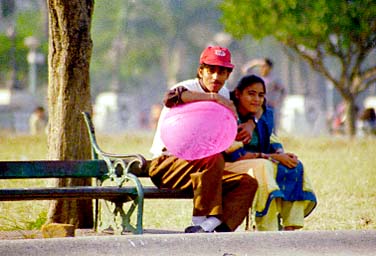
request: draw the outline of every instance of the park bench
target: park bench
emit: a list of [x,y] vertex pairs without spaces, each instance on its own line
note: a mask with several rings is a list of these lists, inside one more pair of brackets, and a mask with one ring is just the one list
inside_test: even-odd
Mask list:
[[[21,188],[0,188],[0,201],[41,200],[49,200],[64,199],[68,200],[81,199],[95,199],[94,226],[95,231],[100,226],[104,208],[107,208],[107,215],[111,215],[110,224],[106,223],[110,227],[120,226],[122,234],[129,232],[143,234],[143,217],[144,199],[191,199],[193,196],[191,191],[174,189],[160,189],[153,185],[145,185],[141,180],[150,178],[148,172],[149,162],[141,154],[116,154],[105,152],[100,148],[97,142],[93,123],[88,113],[83,112],[89,135],[92,151],[92,160],[65,161],[61,160],[19,161],[0,161],[0,179],[30,179],[53,178],[95,178],[95,185],[82,187],[53,187]],[[246,219],[245,229],[249,231],[249,215]],[[110,181],[111,185],[104,185],[105,181]],[[115,220],[120,216],[120,224]],[[132,217],[135,212],[136,216]]]
[[[120,225],[123,233],[128,232],[139,234],[143,234],[143,210],[145,198],[154,199],[187,199],[192,198],[192,193],[188,191],[164,189],[160,189],[153,185],[143,185],[140,179],[149,178],[148,171],[148,163],[142,155],[136,154],[115,154],[104,152],[99,146],[96,139],[94,127],[89,114],[83,113],[88,130],[92,149],[92,160],[87,160],[67,161],[57,160],[49,161],[45,160],[37,161],[0,161],[0,179],[29,179],[52,178],[92,178],[96,181],[94,186],[74,187],[0,188],[0,201],[41,200],[46,200],[65,199],[69,200],[78,199],[95,199],[95,209],[94,228],[97,229],[101,208],[98,200],[103,198],[105,205],[112,204],[112,217],[113,221],[112,225],[117,225],[115,218],[120,216]],[[103,183],[108,180],[111,181],[111,185],[104,186]],[[136,211],[135,221],[132,221],[132,215]]]
[[[124,233],[131,231],[137,234],[143,234],[143,203],[144,199],[193,199],[193,192],[188,190],[158,188],[154,185],[150,186],[143,185],[140,179],[150,179],[149,172],[149,167],[150,161],[145,159],[142,155],[138,154],[134,155],[121,155],[104,152],[99,146],[96,139],[95,130],[89,113],[83,112],[89,135],[92,148],[92,158],[96,159],[100,158],[105,159],[109,166],[111,166],[111,180],[114,180],[119,187],[124,188],[124,183],[131,181],[135,184],[130,187],[133,191],[138,193],[130,193],[132,199],[124,201],[124,197],[120,200],[107,200],[116,204],[113,213],[114,217],[119,213],[122,219],[121,224]],[[246,231],[251,229],[251,208],[245,220],[245,229]],[[137,221],[135,226],[131,224],[131,216],[137,206]],[[131,200],[131,205],[126,214],[123,208],[123,204]]]

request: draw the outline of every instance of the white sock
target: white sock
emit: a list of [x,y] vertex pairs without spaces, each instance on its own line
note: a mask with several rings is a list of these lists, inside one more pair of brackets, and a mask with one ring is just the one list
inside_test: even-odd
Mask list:
[[215,217],[211,216],[212,217],[209,217],[201,224],[200,225],[205,231],[210,232],[214,231],[214,229],[222,223],[222,221]]
[[192,216],[192,225],[196,226],[199,225],[204,222],[207,218],[206,216]]

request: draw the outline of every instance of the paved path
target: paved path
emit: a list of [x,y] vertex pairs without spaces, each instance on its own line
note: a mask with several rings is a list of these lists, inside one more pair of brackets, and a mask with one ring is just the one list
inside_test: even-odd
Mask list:
[[264,256],[273,255],[290,256],[333,255],[337,256],[348,255],[376,255],[376,230],[367,230],[363,231],[306,231],[284,232],[245,232],[202,234],[157,234],[110,236],[95,236],[68,238],[42,239],[4,240],[0,240],[0,254],[9,256],[16,255],[52,255],[57,256],[64,255],[95,256],[104,255],[108,256],[127,255],[136,255],[159,256],[173,255],[182,256],[189,255],[242,256]]

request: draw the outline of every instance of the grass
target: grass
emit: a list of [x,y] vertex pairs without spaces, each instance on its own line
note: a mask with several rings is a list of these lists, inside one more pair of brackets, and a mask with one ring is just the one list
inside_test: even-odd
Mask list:
[[[286,151],[293,152],[298,155],[305,167],[306,172],[314,186],[318,201],[318,206],[306,220],[304,230],[321,230],[376,229],[376,138],[371,138],[352,140],[332,137],[310,138],[282,137]],[[145,228],[169,228],[181,230],[189,224],[192,204],[191,200],[146,200],[144,224]],[[48,201],[25,201],[21,202],[0,202],[0,230],[14,230],[39,228],[45,218],[48,207]],[[28,160],[45,159],[47,154],[46,137],[17,136],[10,134],[0,134],[0,160]],[[142,153],[146,158],[150,158],[149,149],[153,135],[146,132],[137,132],[114,136],[98,135],[98,141],[105,151],[116,153]],[[43,185],[49,181],[8,180],[10,181],[0,180],[0,187]]]

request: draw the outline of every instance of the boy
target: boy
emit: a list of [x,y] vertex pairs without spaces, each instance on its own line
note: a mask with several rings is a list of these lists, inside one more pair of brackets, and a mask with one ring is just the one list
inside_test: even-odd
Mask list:
[[189,161],[176,157],[170,154],[163,143],[160,136],[160,122],[171,107],[190,102],[207,100],[214,101],[231,109],[236,113],[234,105],[229,99],[229,92],[224,86],[234,67],[231,61],[231,54],[228,49],[218,46],[210,46],[205,48],[200,57],[200,64],[197,70],[197,78],[181,82],[172,87],[170,91],[166,93],[164,100],[164,106],[159,120],[151,151],[153,155],[149,171],[150,176],[156,186],[163,188],[175,188],[193,190],[193,208],[192,225],[185,229],[185,233],[220,232],[234,231],[242,222],[247,215],[257,189],[257,181],[246,174],[236,174],[224,170],[225,163],[222,154],[218,154],[201,159]]

